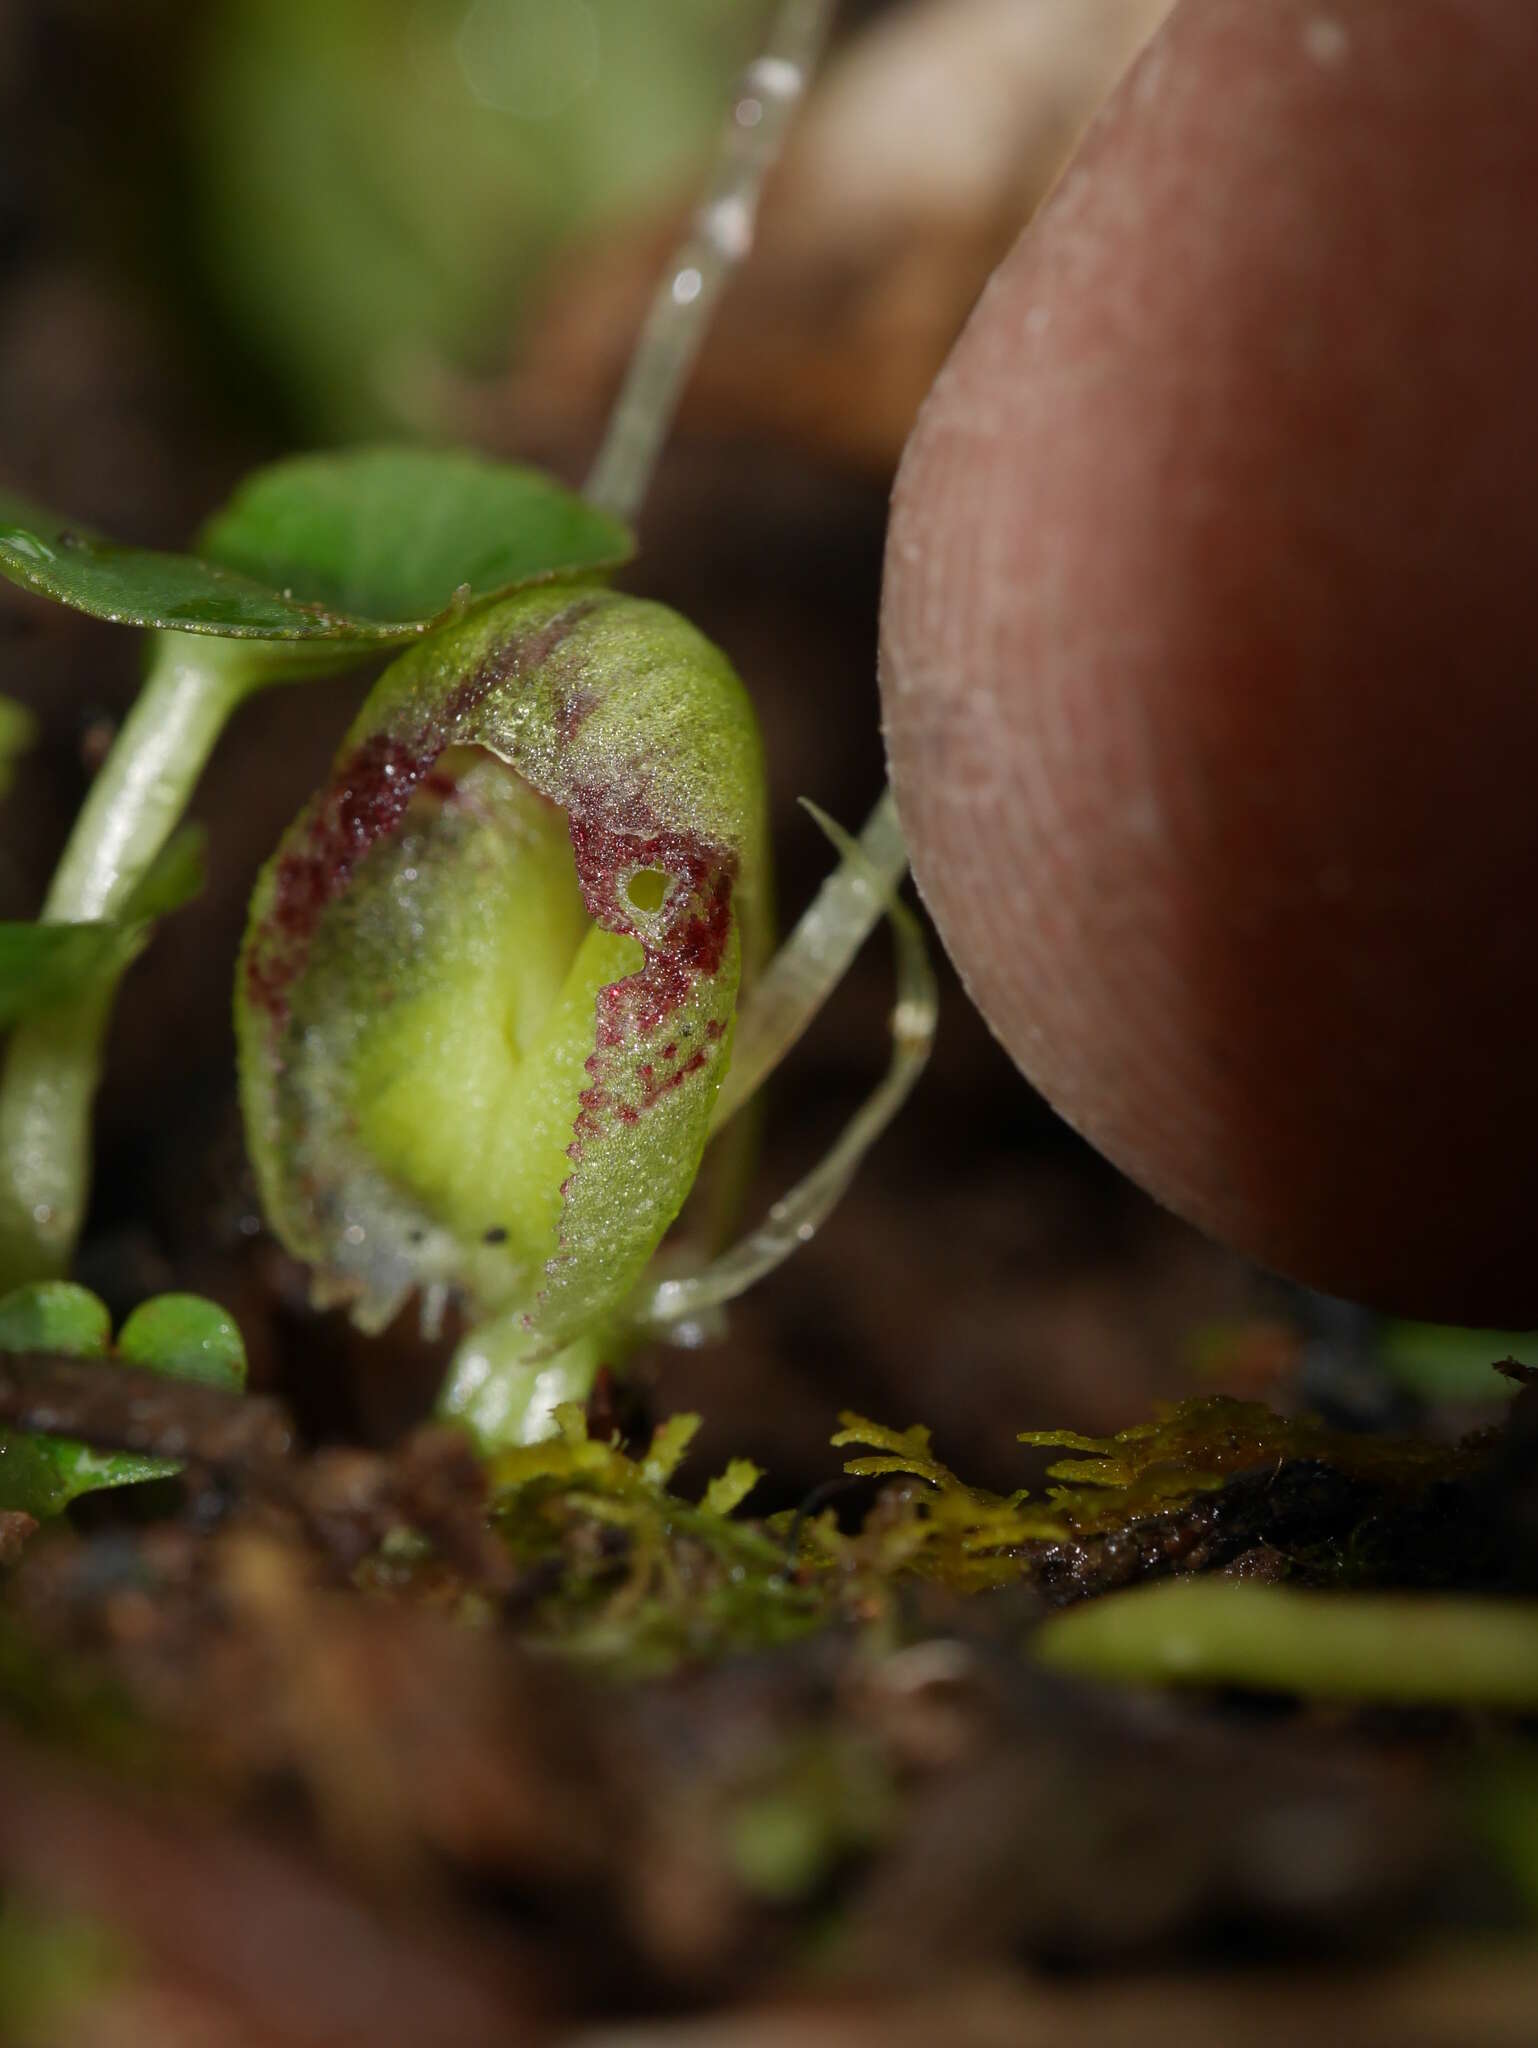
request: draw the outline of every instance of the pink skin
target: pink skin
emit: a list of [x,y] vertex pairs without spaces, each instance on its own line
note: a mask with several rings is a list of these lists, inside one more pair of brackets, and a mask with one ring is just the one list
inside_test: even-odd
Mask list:
[[1262,1260],[1327,1289],[1403,1310],[1469,1320],[1538,1324],[1538,13],[1529,0],[1183,0],[1044,211],[998,272],[919,419],[897,485],[883,610],[883,687],[893,776],[922,891],[976,1000],[1020,1065],[1071,1121],[1165,1203]]

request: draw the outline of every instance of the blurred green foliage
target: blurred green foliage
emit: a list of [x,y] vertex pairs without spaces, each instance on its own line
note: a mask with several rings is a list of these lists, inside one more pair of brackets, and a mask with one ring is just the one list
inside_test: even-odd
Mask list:
[[0,698],[0,796],[4,796],[14,779],[17,762],[33,743],[36,729],[33,715],[22,706],[7,698]]
[[1493,1359],[1508,1358],[1529,1366],[1538,1366],[1538,1332],[1507,1332],[1422,1323],[1390,1321],[1383,1325],[1379,1340],[1380,1355],[1392,1379],[1426,1402],[1493,1403],[1509,1393],[1509,1386],[1490,1370]]
[[503,360],[533,281],[563,241],[671,191],[686,197],[701,153],[715,133],[731,73],[752,51],[762,10],[741,0],[228,0],[205,23],[204,56],[189,103],[192,184],[201,214],[205,262],[239,331],[283,382],[312,433],[339,439],[411,420],[411,385],[438,363],[485,368]]
[[133,1960],[120,1934],[103,1924],[77,1916],[37,1910],[13,1898],[0,1907],[0,2040],[21,2044],[87,2038],[87,2032],[74,2033],[75,2023],[88,2030],[87,2012],[94,2002],[132,1973]]

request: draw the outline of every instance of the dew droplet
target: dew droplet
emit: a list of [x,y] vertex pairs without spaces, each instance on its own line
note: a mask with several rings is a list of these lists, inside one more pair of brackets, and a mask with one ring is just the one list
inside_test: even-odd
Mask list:
[[790,100],[803,89],[804,77],[800,67],[786,59],[766,54],[754,61],[745,73],[744,82],[750,92],[781,100]]
[[712,248],[730,262],[740,261],[749,253],[753,240],[753,217],[751,208],[743,194],[733,193],[718,199],[704,210],[701,219],[701,229]]

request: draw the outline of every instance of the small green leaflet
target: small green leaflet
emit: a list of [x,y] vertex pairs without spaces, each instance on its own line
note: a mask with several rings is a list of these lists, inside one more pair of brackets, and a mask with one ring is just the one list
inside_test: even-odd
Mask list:
[[[132,1312],[121,1328],[115,1352],[110,1349],[110,1320],[104,1304],[86,1289],[63,1280],[30,1283],[0,1298],[0,1354],[41,1351],[85,1359],[118,1359],[126,1365],[241,1392],[248,1368],[238,1328],[218,1305],[200,1297],[176,1293],[155,1297]],[[99,1452],[70,1439],[0,1429],[0,1509],[26,1512],[41,1520],[58,1514],[81,1494],[175,1475],[181,1468],[175,1461],[122,1452]]]
[[167,1293],[147,1300],[131,1311],[119,1330],[116,1348],[119,1358],[136,1367],[234,1392],[243,1391],[247,1367],[244,1345],[236,1325],[220,1306],[202,1297],[184,1293]]
[[628,558],[634,546],[627,528],[534,469],[493,463],[469,453],[380,447],[286,460],[254,473],[203,530],[198,557],[124,546],[0,491],[0,574],[39,595],[114,623],[243,639],[303,640],[378,649],[418,639],[449,619],[530,584],[609,571]]
[[105,1304],[87,1289],[66,1281],[39,1281],[26,1284],[0,1298],[0,1353],[42,1351],[83,1358],[105,1356],[110,1345],[111,1323]]
[[131,894],[121,919],[95,922],[0,922],[0,1029],[8,1028],[24,1015],[72,1000],[86,985],[121,973],[143,942],[152,923],[197,895],[203,880],[202,833],[189,826],[174,836]]

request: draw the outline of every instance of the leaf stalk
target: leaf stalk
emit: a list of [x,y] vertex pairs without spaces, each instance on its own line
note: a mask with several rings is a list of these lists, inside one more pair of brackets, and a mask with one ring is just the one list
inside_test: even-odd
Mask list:
[[[42,918],[53,923],[110,920],[119,914],[178,823],[226,721],[260,677],[260,660],[240,643],[171,632],[156,637],[146,681],[83,805],[45,900]],[[11,1035],[0,1080],[0,1290],[67,1271],[84,1219],[90,1188],[92,1110],[101,1072],[103,1044],[121,965],[64,1002],[22,1020]]]

